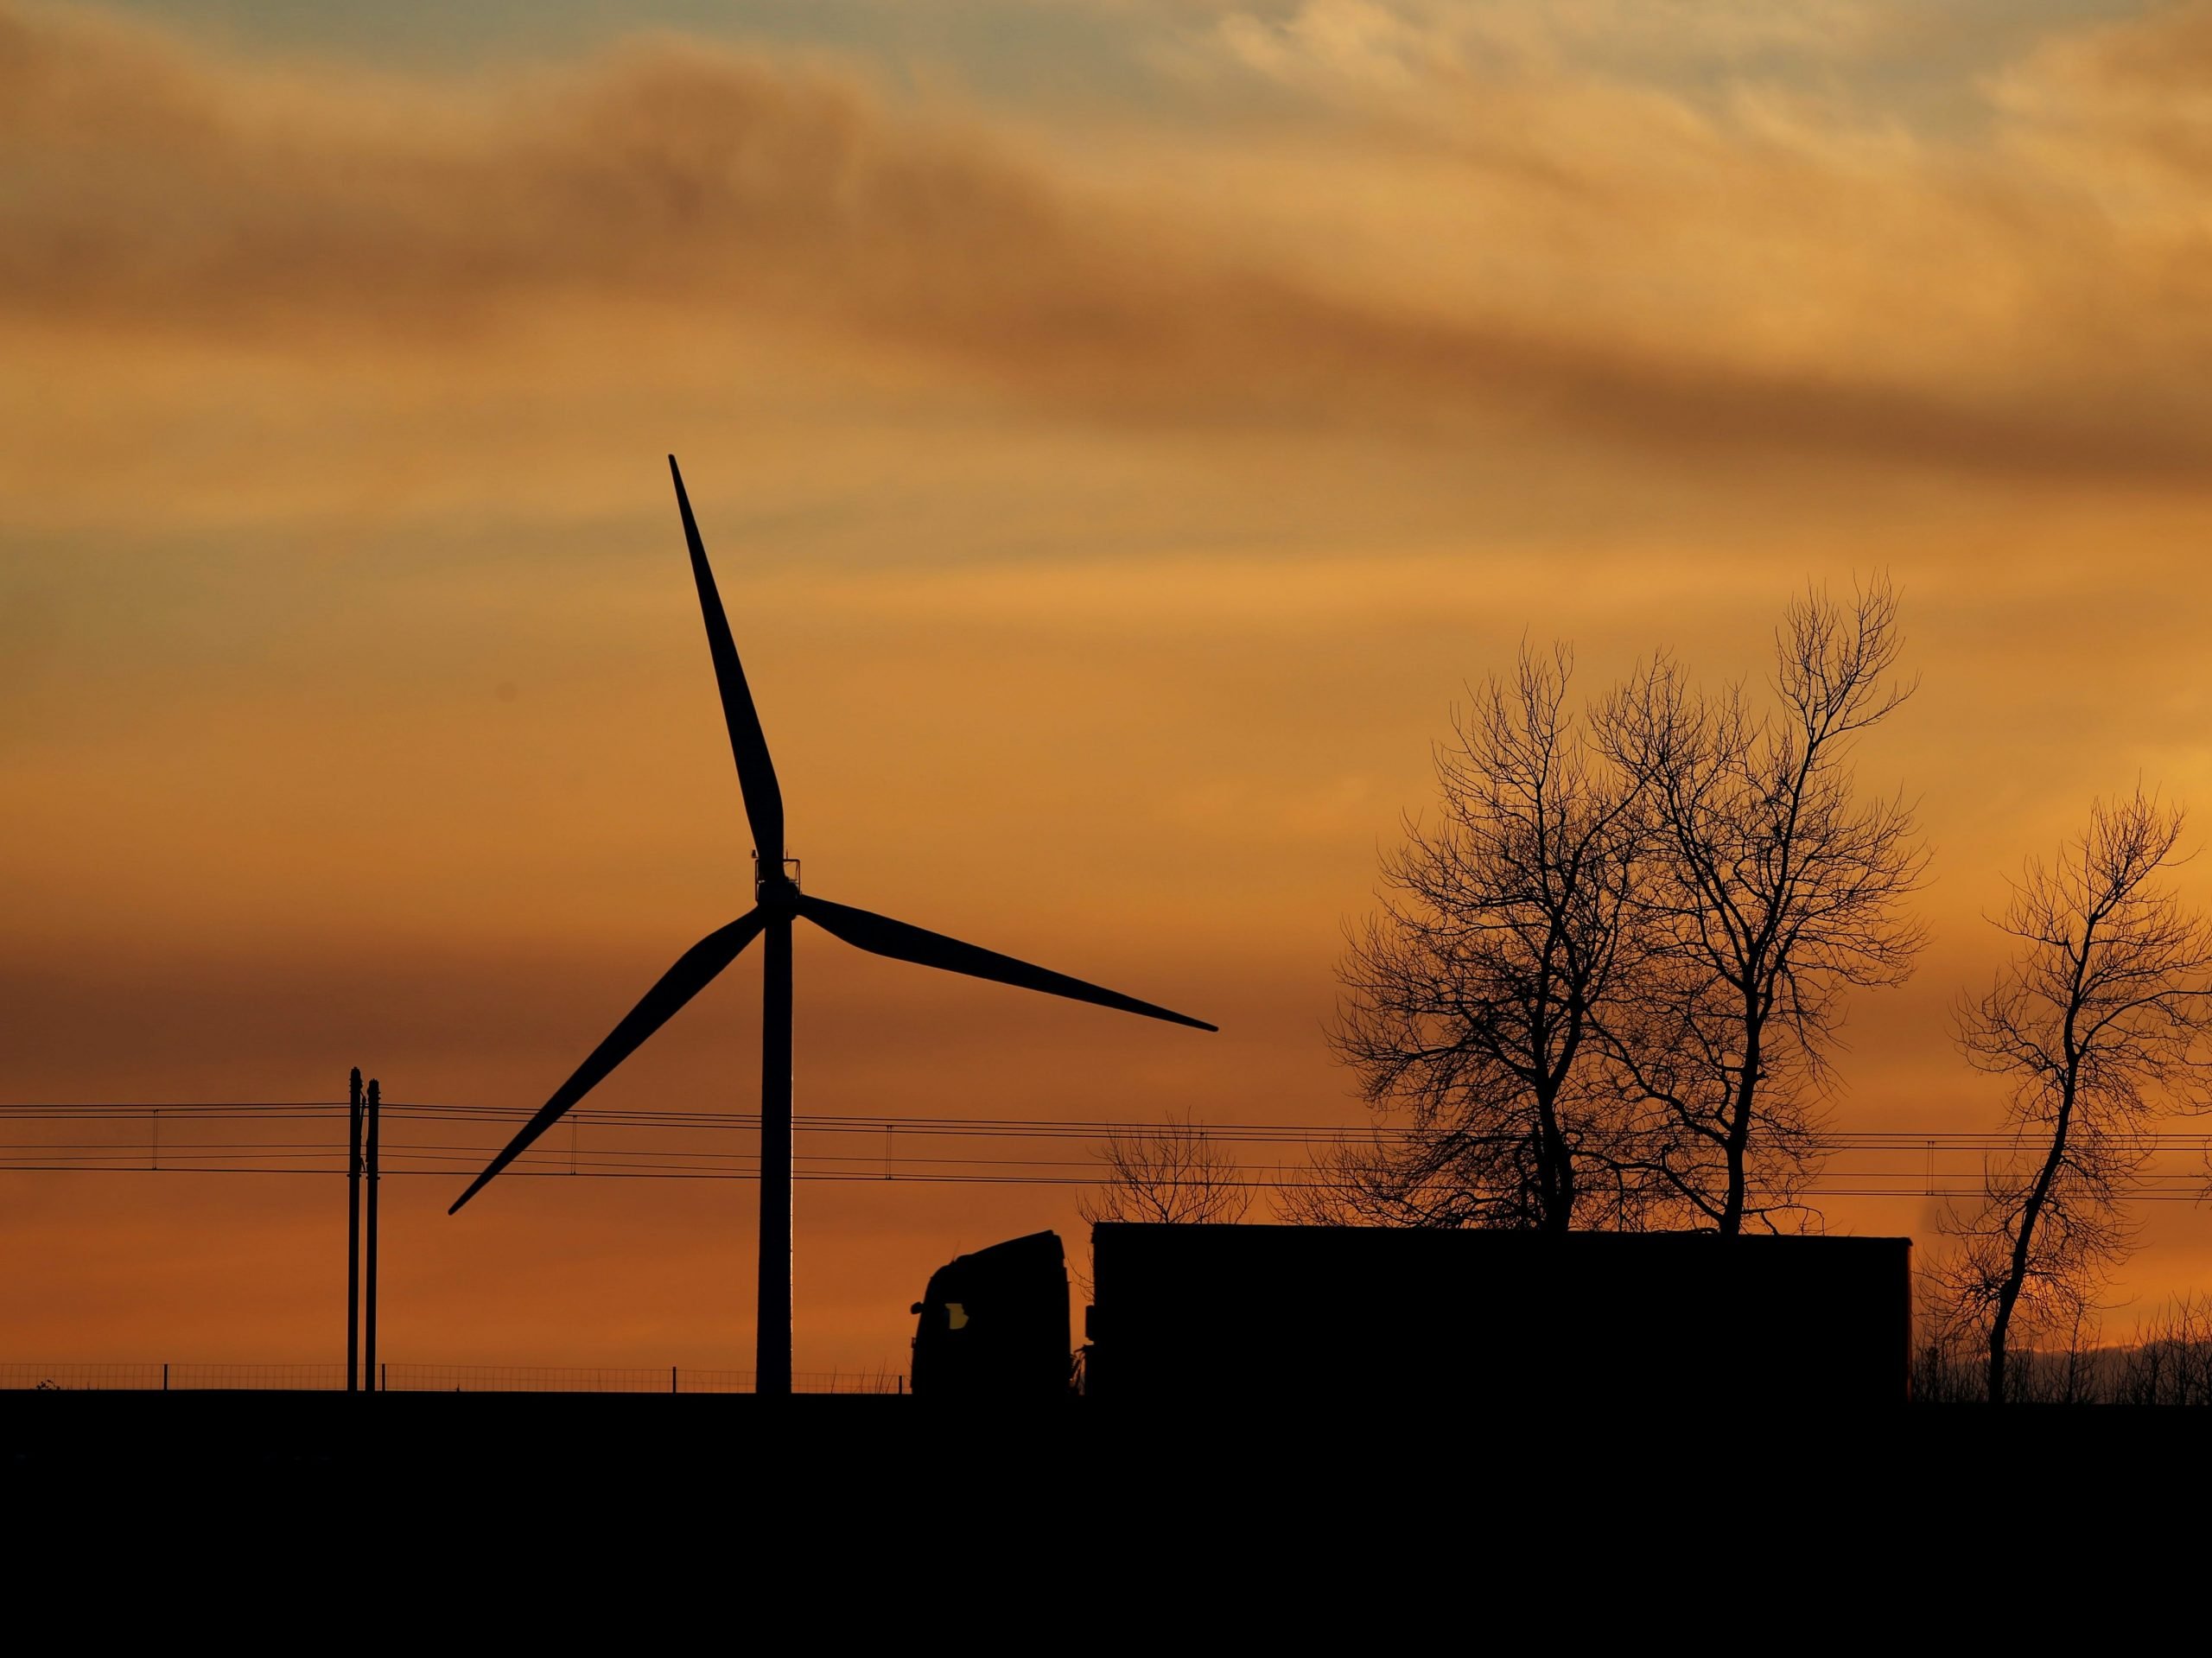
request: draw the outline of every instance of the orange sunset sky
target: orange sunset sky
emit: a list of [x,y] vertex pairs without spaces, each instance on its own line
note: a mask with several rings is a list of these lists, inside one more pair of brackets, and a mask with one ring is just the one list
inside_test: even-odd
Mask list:
[[[796,1093],[800,1113],[1358,1125],[1365,1115],[1324,1045],[1337,955],[1465,683],[1509,664],[1518,640],[1572,639],[1592,691],[1662,645],[1712,678],[1756,670],[1791,591],[1885,569],[1902,588],[1918,696],[1862,751],[1863,778],[1917,796],[1934,859],[1915,981],[1853,1003],[1835,1126],[1929,1132],[1994,1128],[1998,1098],[1949,1045],[1950,1001],[1993,969],[2004,875],[2141,776],[2212,818],[2212,8],[2029,0],[715,0],[311,8],[262,0],[0,4],[0,1102],[336,1099],[359,1063],[397,1099],[534,1108],[681,950],[750,903],[747,833],[662,457],[680,455],[780,772],[807,886],[1219,1021],[1213,1037],[867,958],[801,930]],[[397,1361],[750,1366],[754,1190],[741,1181],[505,1180],[450,1221],[461,1176],[386,1181],[384,1356]],[[342,1338],[343,1198],[331,1178],[0,1173],[0,1357],[336,1360]],[[908,1302],[951,1253],[1048,1225],[1076,1238],[1076,1187],[804,1183],[797,1197],[797,1369],[905,1368]],[[758,956],[742,961],[599,1092],[594,1105],[749,1110],[756,1101]],[[2113,1328],[2212,1278],[2212,1213],[2150,1204]],[[1825,1200],[1829,1228],[1936,1238],[1929,1200]]]

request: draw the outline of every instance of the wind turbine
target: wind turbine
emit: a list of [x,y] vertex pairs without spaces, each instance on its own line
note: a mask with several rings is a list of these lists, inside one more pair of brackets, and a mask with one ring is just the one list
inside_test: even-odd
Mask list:
[[765,937],[760,1130],[759,1289],[756,1318],[756,1391],[787,1394],[791,1386],[791,1206],[793,922],[801,916],[849,945],[888,957],[1211,1031],[1217,1026],[1140,1000],[899,921],[801,892],[785,856],[784,807],[776,773],[674,455],[669,461],[756,858],[756,907],[702,939],[683,955],[502,1150],[448,1211],[454,1214],[734,961],[756,937]]

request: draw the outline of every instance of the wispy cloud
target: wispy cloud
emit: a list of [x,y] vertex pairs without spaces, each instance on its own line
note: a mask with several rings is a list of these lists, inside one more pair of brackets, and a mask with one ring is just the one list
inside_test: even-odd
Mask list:
[[[2206,32],[2199,10],[2051,44],[1992,84],[1996,136],[1953,149],[1748,91],[1725,113],[1549,61],[1474,57],[1419,16],[1362,0],[1319,0],[1282,22],[1230,16],[1218,37],[1247,67],[1316,83],[1373,121],[1313,183],[1375,187],[1312,204],[1310,245],[1286,252],[1259,213],[1206,212],[1173,186],[1139,203],[983,122],[923,118],[827,70],[664,37],[558,67],[467,81],[365,77],[318,66],[233,60],[115,22],[0,10],[0,324],[262,342],[360,334],[443,352],[531,314],[612,304],[671,307],[870,342],[1041,398],[1128,419],[1322,424],[1536,421],[1682,454],[1770,453],[2031,478],[2085,475],[2193,484],[2212,452],[2198,214],[2207,159],[2190,81],[2174,68]],[[1305,163],[1191,138],[1192,177],[1221,176],[1225,155],[1294,195]],[[1423,111],[1415,162],[1385,114]],[[1325,237],[1349,226],[1364,245],[1332,261]]]

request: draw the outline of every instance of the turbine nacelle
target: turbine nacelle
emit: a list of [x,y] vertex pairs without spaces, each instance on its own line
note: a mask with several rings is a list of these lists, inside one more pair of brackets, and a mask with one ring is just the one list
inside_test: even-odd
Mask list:
[[772,869],[755,853],[755,892],[757,904],[764,909],[778,912],[796,912],[800,899],[799,861],[795,858],[783,858],[780,868]]

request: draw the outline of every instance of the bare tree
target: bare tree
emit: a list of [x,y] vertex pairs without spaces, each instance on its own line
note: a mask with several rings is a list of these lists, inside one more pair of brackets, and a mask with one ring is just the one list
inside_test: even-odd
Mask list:
[[1982,1204],[1972,1217],[1947,1218],[1961,1248],[1942,1273],[1956,1312],[1986,1344],[1985,1394],[1994,1404],[2007,1399],[2007,1350],[2016,1334],[2079,1322],[2133,1236],[2121,1206],[2151,1151],[2145,1132],[2159,1114],[2212,1102],[2212,921],[2183,903],[2161,876],[2175,864],[2184,816],[2139,789],[2126,800],[2093,805],[2087,830],[2066,843],[2053,863],[2031,859],[1997,924],[2016,943],[1989,993],[1958,1005],[1957,1040],[1970,1064],[2012,1084],[2007,1110],[2014,1146],[1986,1166]]
[[1924,936],[1900,904],[1920,883],[1925,867],[1911,809],[1903,797],[1861,798],[1851,762],[1857,739],[1902,705],[1914,688],[1891,678],[1901,646],[1895,591],[1879,579],[1840,604],[1815,589],[1790,604],[1777,632],[1772,710],[1760,713],[1743,682],[1702,694],[1662,654],[1609,702],[1597,721],[1608,753],[1640,785],[1654,830],[1637,885],[1640,945],[1634,954],[1636,983],[1620,986],[1605,1029],[1610,1054],[1651,1109],[1645,1139],[1650,1176],[1688,1217],[1730,1235],[1802,1207],[1795,1201],[1822,1156],[1820,1106],[1848,990],[1902,983]]
[[1281,1181],[1272,1194],[1274,1210],[1282,1222],[1303,1225],[1387,1225],[1414,1226],[1443,1223],[1431,1218],[1434,1211],[1424,1193],[1406,1191],[1399,1151],[1382,1133],[1366,1140],[1345,1134],[1325,1146],[1309,1146],[1308,1165],[1302,1178]]
[[1443,818],[1433,831],[1408,822],[1403,847],[1385,858],[1383,910],[1354,937],[1339,974],[1349,993],[1332,1039],[1371,1108],[1410,1120],[1411,1135],[1339,1147],[1316,1163],[1317,1184],[1292,1195],[1287,1206],[1302,1217],[1561,1230],[1621,1213],[1621,1098],[1604,1076],[1595,1034],[1601,1008],[1621,972],[1638,840],[1637,789],[1594,747],[1566,702],[1573,661],[1564,646],[1541,657],[1523,647],[1511,683],[1492,678],[1454,720],[1455,740],[1436,755]]
[[1141,1222],[1180,1223],[1233,1223],[1243,1218],[1252,1202],[1252,1190],[1243,1170],[1210,1136],[1193,1115],[1171,1114],[1164,1128],[1112,1132],[1097,1153],[1108,1168],[1105,1182],[1077,1200],[1077,1211],[1085,1223]]

